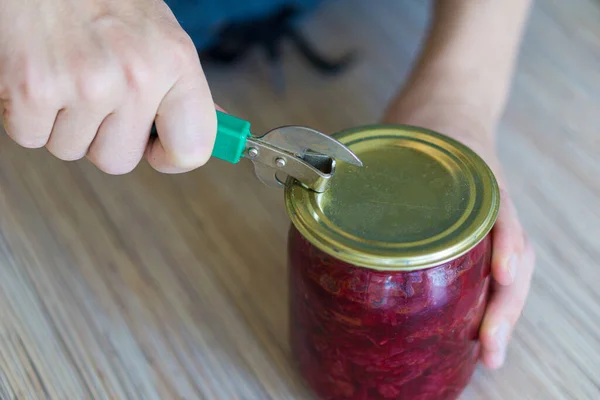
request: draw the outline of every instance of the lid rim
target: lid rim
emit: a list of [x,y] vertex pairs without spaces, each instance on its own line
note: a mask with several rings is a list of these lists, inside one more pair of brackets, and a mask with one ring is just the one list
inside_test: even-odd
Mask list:
[[442,248],[434,251],[430,254],[406,256],[392,256],[393,250],[382,251],[381,247],[370,251],[338,245],[336,236],[337,232],[326,231],[320,232],[315,231],[307,219],[313,219],[315,215],[302,215],[298,212],[299,208],[293,195],[295,185],[290,181],[285,190],[285,197],[286,209],[292,223],[302,236],[313,245],[329,255],[349,264],[361,267],[378,270],[410,271],[430,268],[448,263],[469,252],[488,236],[496,223],[500,205],[500,192],[497,180],[489,167],[482,158],[469,147],[458,141],[442,134],[424,128],[408,125],[392,125],[378,124],[358,127],[342,131],[334,135],[339,140],[344,143],[344,139],[359,133],[365,133],[365,137],[369,138],[373,134],[385,131],[390,135],[397,134],[397,138],[405,138],[410,134],[425,135],[432,140],[438,140],[453,150],[476,170],[478,174],[473,176],[483,181],[479,184],[484,185],[486,191],[480,199],[486,208],[481,215],[475,214],[475,226],[466,226],[471,230],[464,230],[451,245],[442,243]]

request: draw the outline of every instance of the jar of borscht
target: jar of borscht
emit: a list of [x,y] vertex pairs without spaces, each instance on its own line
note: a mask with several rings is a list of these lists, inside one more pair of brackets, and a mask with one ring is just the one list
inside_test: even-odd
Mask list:
[[373,126],[350,130],[334,135],[363,161],[363,168],[339,163],[328,191],[317,194],[296,184],[289,184],[285,193],[286,205],[292,224],[289,234],[290,333],[291,348],[301,375],[320,400],[448,400],[457,398],[471,378],[479,356],[478,333],[489,292],[491,252],[490,232],[496,220],[499,206],[499,189],[491,171],[481,158],[464,145],[441,134],[410,126]]

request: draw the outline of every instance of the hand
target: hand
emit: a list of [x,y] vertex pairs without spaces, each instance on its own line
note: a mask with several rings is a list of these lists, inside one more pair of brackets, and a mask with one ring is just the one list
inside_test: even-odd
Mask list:
[[[529,290],[535,263],[535,257],[533,249],[522,227],[504,177],[495,151],[490,139],[481,139],[458,134],[454,135],[449,134],[474,150],[490,165],[499,183],[501,200],[498,218],[492,232],[493,246],[492,267],[492,275],[494,280],[492,284],[492,294],[485,313],[480,333],[482,348],[481,360],[488,367],[494,369],[501,367],[504,363],[507,346],[515,326],[522,313]],[[490,138],[492,135],[483,135],[482,138]]]
[[[44,0],[4,0],[0,17],[0,109],[7,134],[20,145],[30,148],[44,147],[61,160],[75,160],[86,156],[101,170],[111,174],[122,174],[133,170],[145,154],[150,164],[159,171],[169,173],[184,172],[203,165],[210,157],[216,133],[216,118],[215,107],[194,46],[188,35],[184,32],[167,6],[160,0]],[[149,142],[150,128],[155,119],[159,138]]]
[[474,123],[474,119],[466,118],[466,113],[461,114],[461,110],[453,109],[450,113],[439,110],[425,111],[403,114],[392,108],[385,119],[386,122],[416,125],[443,133],[460,141],[478,153],[492,169],[499,183],[501,195],[501,203],[498,218],[492,233],[493,242],[492,271],[493,280],[491,297],[486,310],[480,331],[480,338],[482,345],[481,361],[488,367],[494,369],[503,366],[507,345],[514,328],[522,312],[529,290],[535,263],[534,251],[521,225],[502,172],[494,147],[492,135],[485,133],[489,128],[482,124]]

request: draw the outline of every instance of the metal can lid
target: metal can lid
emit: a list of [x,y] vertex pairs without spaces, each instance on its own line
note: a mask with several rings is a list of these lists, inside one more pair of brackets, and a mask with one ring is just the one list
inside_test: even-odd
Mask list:
[[496,179],[487,164],[468,147],[442,134],[416,127],[400,125],[375,125],[344,131],[333,136],[356,154],[363,161],[363,168],[339,162],[329,189],[323,193],[315,193],[293,183],[288,185],[285,192],[286,207],[293,224],[309,242],[331,256],[354,265],[381,270],[411,270],[422,269],[442,264],[462,255],[478,244],[491,230],[496,220],[499,208],[500,194]]

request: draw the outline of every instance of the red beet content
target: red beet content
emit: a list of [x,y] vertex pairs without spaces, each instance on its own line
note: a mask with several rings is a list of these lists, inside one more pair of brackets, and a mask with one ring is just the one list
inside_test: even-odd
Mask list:
[[469,381],[476,365],[479,353],[478,332],[487,300],[490,277],[491,243],[489,235],[465,255],[439,266],[415,271],[382,271],[354,266],[329,256],[308,242],[293,226],[289,238],[290,300],[291,307],[290,330],[292,350],[302,376],[320,399],[327,400],[451,400],[457,398]]

